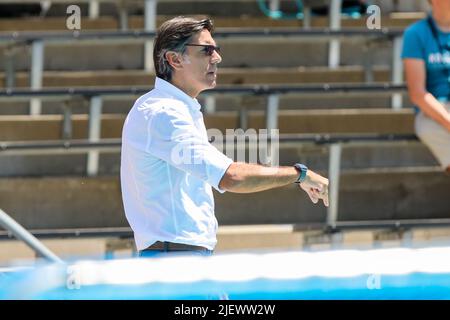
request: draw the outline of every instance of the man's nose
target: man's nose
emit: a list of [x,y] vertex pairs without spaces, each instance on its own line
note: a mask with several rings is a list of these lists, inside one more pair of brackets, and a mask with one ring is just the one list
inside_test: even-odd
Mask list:
[[222,59],[221,55],[215,50],[214,50],[213,54],[211,56],[211,63],[216,64],[217,64],[221,63]]

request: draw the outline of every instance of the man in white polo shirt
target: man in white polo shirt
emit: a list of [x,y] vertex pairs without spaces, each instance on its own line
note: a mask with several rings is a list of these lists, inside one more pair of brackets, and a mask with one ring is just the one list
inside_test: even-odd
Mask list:
[[[161,24],[154,45],[154,63],[157,76],[154,89],[138,99],[129,113],[123,126],[121,164],[121,185],[125,214],[134,232],[137,249],[143,257],[161,252],[188,251],[210,254],[216,245],[217,220],[214,214],[214,200],[211,186],[221,193],[226,191],[241,193],[255,192],[283,186],[297,182],[315,204],[321,199],[328,207],[328,180],[299,164],[287,167],[268,167],[256,164],[234,162],[209,143],[199,103],[196,99],[200,92],[216,86],[217,66],[221,61],[220,50],[211,35],[213,25],[210,19],[196,20],[192,18],[178,17]],[[190,155],[188,159],[179,157],[180,149]]]

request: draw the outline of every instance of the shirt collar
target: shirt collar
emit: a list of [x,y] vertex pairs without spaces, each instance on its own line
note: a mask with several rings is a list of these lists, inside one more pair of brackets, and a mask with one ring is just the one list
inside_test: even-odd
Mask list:
[[201,108],[201,106],[196,98],[191,97],[181,90],[169,82],[162,79],[158,77],[156,77],[155,82],[155,88],[169,94],[170,95],[186,103],[187,106],[196,111],[199,111]]

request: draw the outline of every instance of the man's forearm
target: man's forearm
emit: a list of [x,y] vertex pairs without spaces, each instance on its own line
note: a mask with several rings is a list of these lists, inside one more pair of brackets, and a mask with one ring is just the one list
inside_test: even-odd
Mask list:
[[261,165],[235,162],[230,165],[230,166],[219,184],[220,188],[231,192],[242,193],[248,193],[262,191],[287,185],[295,182],[298,178],[299,174],[294,167],[266,167]]

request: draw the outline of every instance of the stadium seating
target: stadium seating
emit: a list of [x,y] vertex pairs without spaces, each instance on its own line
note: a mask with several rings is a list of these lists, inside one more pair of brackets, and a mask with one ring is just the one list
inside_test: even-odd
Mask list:
[[[119,152],[100,153],[98,176],[86,177],[87,153],[55,152],[50,154],[35,152],[19,154],[3,152],[1,143],[52,141],[89,138],[89,99],[77,96],[42,100],[42,115],[29,115],[29,101],[0,98],[0,207],[29,229],[124,228],[128,226],[123,213],[118,176]],[[338,221],[423,219],[444,219],[450,212],[448,193],[450,181],[440,170],[428,150],[418,141],[381,141],[373,143],[343,143],[341,166]],[[341,37],[340,67],[328,67],[328,42],[314,38],[280,38],[237,39],[232,37],[220,39],[224,60],[219,71],[219,87],[255,85],[302,86],[321,84],[380,84],[392,82],[392,38],[379,39]],[[391,95],[383,91],[359,94],[351,91],[341,94],[327,95],[324,90],[313,93],[292,93],[279,95],[278,127],[281,134],[351,134],[355,136],[367,134],[413,134],[413,110],[404,91],[402,109],[393,109]],[[46,44],[42,88],[94,88],[153,87],[154,72],[145,70],[143,42],[111,42],[99,40],[96,44],[71,41]],[[257,224],[320,224],[319,230],[326,225],[327,209],[312,204],[292,186],[276,190],[249,195],[227,194],[215,197],[219,224],[226,226]],[[169,3],[161,4],[157,24],[176,14],[193,10],[202,14],[212,14],[218,31],[285,28],[296,31],[304,26],[302,20],[272,20],[262,15],[251,1],[244,1],[243,7],[225,11],[230,6],[222,1],[210,8],[188,2],[178,3],[177,9]],[[266,127],[267,95],[245,94],[241,95],[217,94],[214,109],[205,111],[205,122],[208,128],[226,129],[242,127],[243,111],[246,115],[246,128],[261,129]],[[15,89],[30,89],[31,56],[29,43],[2,41],[0,45],[5,54],[0,57],[0,66],[5,70],[12,62],[14,79],[7,80],[7,72],[0,72],[0,89],[8,89],[8,81],[12,81]],[[3,34],[39,32],[43,35],[53,32],[66,33],[64,4],[56,4],[46,17],[18,17],[0,20],[0,29]],[[280,152],[280,164],[288,165],[301,160],[326,175],[329,169],[329,145],[307,143],[285,146]],[[102,109],[100,139],[120,138],[123,121],[136,96],[104,98]],[[91,19],[83,18],[82,31],[115,31],[121,27],[112,5],[101,5],[108,14]],[[393,12],[383,15],[382,28],[401,29],[424,16],[423,12]],[[138,8],[127,20],[129,30],[145,28],[142,10]],[[357,19],[343,18],[342,28],[365,28],[365,17]],[[329,26],[327,17],[313,17],[311,27],[324,31]],[[221,248],[231,249],[239,247],[231,235]],[[69,137],[63,123],[68,119],[70,124]],[[229,13],[223,16],[213,14],[215,10]],[[207,95],[201,95],[200,100],[206,105]],[[62,115],[70,107],[69,117]]]

